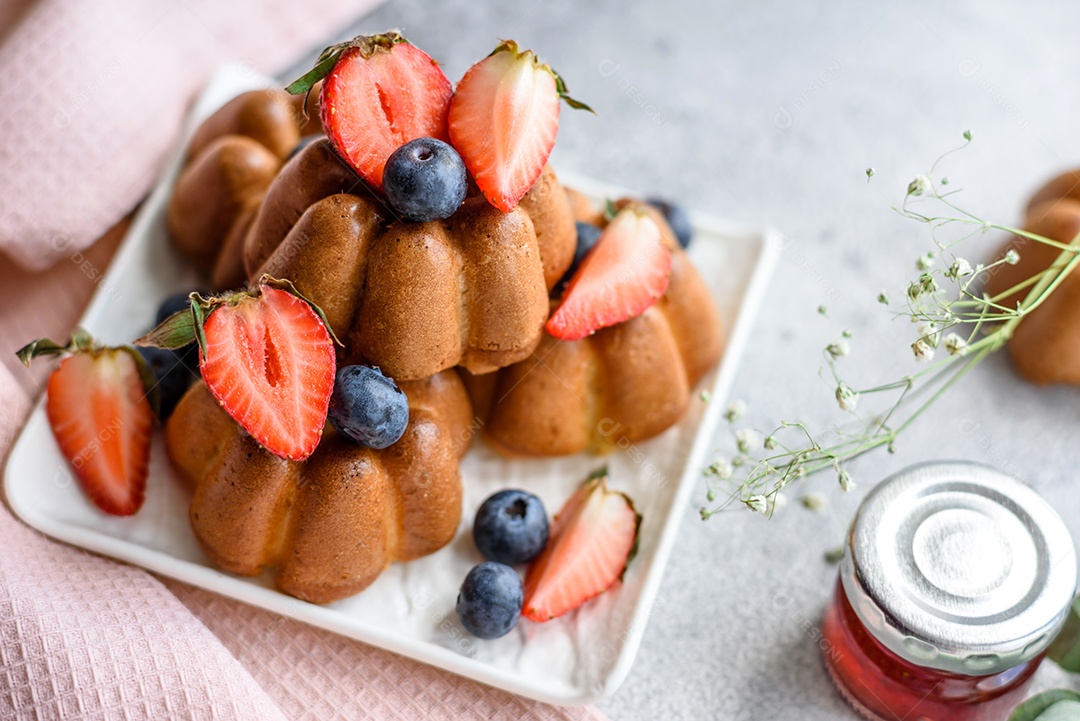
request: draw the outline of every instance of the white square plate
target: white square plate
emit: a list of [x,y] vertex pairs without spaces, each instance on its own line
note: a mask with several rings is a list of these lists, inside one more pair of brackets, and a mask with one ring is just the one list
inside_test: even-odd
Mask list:
[[[584,455],[550,460],[505,459],[477,442],[460,467],[465,489],[462,526],[452,544],[429,557],[390,568],[364,593],[323,607],[309,604],[274,591],[268,578],[241,578],[213,569],[197,544],[187,523],[188,496],[170,468],[160,434],[155,437],[145,506],[134,518],[109,517],[95,509],[78,488],[54,440],[41,403],[34,410],[9,459],[4,479],[8,503],[26,523],[53,537],[516,693],[555,704],[585,704],[611,695],[628,674],[655,600],[665,565],[713,439],[736,368],[776,258],[778,243],[769,231],[741,229],[694,214],[696,235],[689,254],[709,283],[725,324],[727,349],[721,364],[698,386],[711,392],[710,402],[694,400],[684,420],[660,436],[600,459]],[[639,552],[620,585],[568,615],[541,625],[523,620],[510,635],[490,642],[472,638],[460,627],[454,608],[458,586],[470,568],[481,560],[467,533],[477,505],[493,491],[508,487],[524,487],[539,495],[552,514],[583,478],[602,463],[609,464],[612,486],[630,494],[643,516]],[[128,342],[147,330],[159,302],[170,293],[198,285],[195,273],[171,249],[165,226],[165,209],[182,160],[179,150],[152,195],[141,209],[80,324],[102,341],[115,344]],[[205,117],[240,92],[273,84],[240,65],[228,65],[217,73],[194,108],[186,136]],[[624,195],[619,189],[564,175],[561,181],[598,199]]]

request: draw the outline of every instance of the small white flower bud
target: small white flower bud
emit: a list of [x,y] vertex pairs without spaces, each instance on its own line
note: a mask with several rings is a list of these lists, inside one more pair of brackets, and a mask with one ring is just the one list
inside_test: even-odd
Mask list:
[[950,267],[948,274],[951,278],[956,279],[970,275],[974,272],[970,264],[965,258],[957,258]]
[[929,361],[933,358],[935,351],[930,345],[923,340],[920,339],[911,344],[911,347],[916,360],[921,361]]
[[930,346],[935,348],[938,346],[940,338],[940,334],[937,330],[936,324],[931,322],[921,324],[918,330],[921,340],[923,340]]
[[854,489],[856,485],[852,479],[850,473],[845,469],[841,469],[838,474],[839,484],[843,492],[849,492]]
[[713,475],[722,480],[726,480],[731,478],[733,474],[733,468],[728,460],[721,458],[716,461],[705,470],[707,474]]
[[966,354],[968,345],[967,341],[955,333],[949,333],[944,340],[944,346],[947,352],[952,356],[962,356]]
[[759,441],[757,434],[753,431],[748,429],[744,429],[737,432],[736,437],[736,442],[738,450],[744,454],[749,453],[752,447],[756,447]]
[[907,191],[908,195],[919,196],[932,187],[930,179],[925,175],[917,175],[909,184]]
[[771,435],[767,435],[764,440],[764,448],[767,450],[774,450],[777,446],[777,441],[775,437]]
[[854,410],[858,402],[859,394],[853,390],[845,382],[840,382],[836,388],[835,395],[838,405],[842,411],[850,411]]
[[890,300],[888,295],[883,291],[878,294],[877,299],[878,302],[883,305],[888,305]]
[[927,271],[934,267],[935,255],[932,251],[927,253],[919,257],[916,262],[916,268],[920,271]]
[[725,412],[724,417],[729,422],[734,422],[740,419],[747,412],[747,406],[745,402],[741,400],[737,400],[732,402]]
[[799,500],[803,507],[811,511],[817,512],[823,509],[826,503],[825,498],[820,494],[815,492],[811,492],[800,497]]
[[1006,253],[1004,257],[1005,262],[1010,265],[1016,265],[1020,260],[1020,255],[1017,250],[1010,248]]
[[826,352],[834,359],[845,356],[849,353],[850,349],[848,342],[845,340],[841,340],[830,344],[826,348]]
[[760,494],[754,494],[747,498],[744,502],[747,507],[752,511],[757,513],[766,514],[769,508],[769,503],[765,496]]

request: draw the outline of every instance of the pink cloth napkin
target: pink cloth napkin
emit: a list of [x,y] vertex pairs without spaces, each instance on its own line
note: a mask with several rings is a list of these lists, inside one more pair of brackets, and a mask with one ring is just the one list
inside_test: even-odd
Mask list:
[[21,0],[0,0],[0,19],[14,24],[0,28],[0,163],[0,251],[29,269],[44,269],[72,251],[84,249],[144,197],[182,123],[188,104],[216,66],[228,58],[250,62],[252,69],[272,76],[375,4],[379,0],[185,0],[181,2],[146,2],[142,0],[41,0],[28,6]]
[[[82,311],[126,227],[123,223],[89,246],[138,202],[150,185],[190,99],[215,64],[227,57],[248,58],[256,70],[273,72],[373,3],[318,0],[299,2],[204,2],[164,3],[67,0],[9,3],[0,2],[0,132],[0,250],[35,270],[59,261],[47,272],[25,272],[0,257],[0,459],[4,459],[48,373],[49,363],[27,372],[14,358],[14,350],[35,336],[66,337]],[[0,504],[0,719],[312,719],[353,718],[406,719],[604,719],[595,709],[562,709],[532,702],[347,639],[50,540],[20,522]]]

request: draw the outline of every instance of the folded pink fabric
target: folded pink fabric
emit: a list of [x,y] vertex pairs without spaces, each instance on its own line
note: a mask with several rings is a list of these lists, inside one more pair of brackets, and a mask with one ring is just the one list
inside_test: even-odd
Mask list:
[[177,136],[189,102],[216,66],[226,59],[246,60],[255,71],[273,75],[374,5],[379,0],[228,0],[190,0],[162,3],[137,0],[41,0],[20,11],[0,11],[1,18],[19,17],[14,27],[1,29],[0,59],[0,167],[0,251],[29,269],[44,269],[72,251],[84,249],[144,197],[160,169],[165,153]]
[[[115,248],[115,236],[79,253],[136,204],[151,184],[192,97],[214,66],[227,57],[247,58],[258,71],[274,72],[374,2],[333,0],[154,3],[113,0],[43,0],[34,4],[0,2],[0,130],[0,249],[30,269],[64,260],[47,272],[24,273],[0,257],[0,460],[4,459],[48,372],[47,362],[28,372],[14,361],[14,350],[35,336],[67,337]],[[383,719],[603,719],[594,709],[559,709],[528,701],[341,637],[51,541],[20,522],[0,504],[0,719],[320,719],[369,717]]]

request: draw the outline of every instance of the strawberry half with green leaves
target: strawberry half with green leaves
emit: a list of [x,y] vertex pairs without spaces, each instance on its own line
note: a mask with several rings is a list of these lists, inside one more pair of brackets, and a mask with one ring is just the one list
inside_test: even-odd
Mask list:
[[526,574],[522,615],[534,621],[545,622],[573,610],[613,586],[622,576],[636,550],[641,517],[635,510],[632,500],[623,493],[609,490],[607,486],[607,468],[592,474],[565,503],[554,519],[549,542],[540,556],[531,563]]
[[667,291],[672,263],[671,251],[663,242],[660,228],[649,212],[641,206],[629,205],[618,212],[603,230],[595,245],[586,256],[566,287],[561,302],[544,327],[549,334],[563,340],[575,340],[583,338],[602,328],[620,323],[642,314]]
[[541,64],[532,50],[520,51],[516,42],[509,40],[502,43],[487,57],[471,67],[458,84],[450,104],[449,127],[451,142],[462,158],[480,190],[490,203],[504,212],[510,212],[538,179],[553,149],[558,128],[561,98],[572,107],[592,111],[586,105],[568,97],[563,79],[547,65]]
[[320,95],[320,112],[323,128],[339,155],[372,187],[381,190],[383,170],[389,156],[407,142],[424,136],[447,140],[447,114],[453,87],[435,60],[411,44],[399,33],[391,31],[380,35],[363,36],[325,48],[312,70],[285,89],[292,94],[308,93],[319,80],[323,80]]
[[47,339],[37,340],[18,351],[19,359],[28,366],[33,358],[40,356],[67,355],[51,375],[47,385],[45,408],[50,425],[62,453],[71,464],[79,485],[99,509],[112,515],[132,515],[140,509],[144,500],[155,411],[154,407],[153,377],[139,353],[132,347],[106,347],[98,345],[83,331],[77,330],[67,345],[62,346]]
[[174,314],[135,344],[179,349],[197,338],[200,352],[200,369],[203,381],[225,411],[268,451],[286,460],[301,461],[309,457],[321,440],[336,371],[335,339],[321,310],[297,292],[291,283],[264,276],[254,289],[206,299],[193,292],[191,309]]

